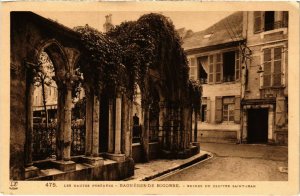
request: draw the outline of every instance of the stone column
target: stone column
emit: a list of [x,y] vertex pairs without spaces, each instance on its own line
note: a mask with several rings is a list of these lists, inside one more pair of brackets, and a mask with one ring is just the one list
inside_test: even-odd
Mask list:
[[91,92],[87,92],[86,95],[86,130],[85,141],[86,139],[85,148],[85,155],[87,156],[91,156],[92,154],[92,138],[93,120],[93,101],[94,97],[92,93]]
[[192,108],[192,116],[191,120],[192,122],[191,137],[190,141],[193,142],[195,137],[195,125],[196,121],[195,116],[195,109],[193,110]]
[[33,128],[33,108],[32,110],[33,103],[33,99],[34,85],[30,82],[28,83],[27,96],[27,128],[26,132],[25,151],[25,166],[27,167],[32,166],[32,146]]
[[149,161],[149,105],[147,104],[143,104],[144,106],[143,105],[144,120],[143,118],[144,122],[142,136],[143,139],[142,142],[144,153],[144,161],[147,162]]
[[165,108],[165,103],[166,102],[163,101],[159,102],[160,111],[159,112],[159,134],[158,132],[159,140],[159,145],[162,147],[164,147],[165,143],[164,142],[164,129],[165,117],[166,113]]
[[195,110],[194,121],[195,125],[194,123],[194,139],[193,137],[195,143],[196,141],[197,143],[198,137],[198,114],[197,110]]
[[109,99],[109,125],[108,142],[108,151],[109,153],[113,153],[114,149],[114,117],[113,112],[114,114],[113,109],[113,99]]
[[131,146],[131,142],[132,138],[130,137],[131,133],[130,124],[130,118],[132,118],[130,115],[130,102],[128,98],[127,98],[125,94],[124,97],[122,100],[122,137],[122,153],[123,151],[126,157],[131,157],[130,151]]
[[92,154],[95,158],[96,157],[99,155],[99,120],[100,104],[99,99],[98,97],[94,95],[93,98],[93,105],[94,103],[93,112],[93,123],[92,140]]
[[121,108],[122,104],[121,103],[122,100],[119,94],[118,97],[116,99],[116,112],[115,116],[116,114],[115,123],[115,145],[114,154],[121,154]]
[[71,158],[71,136],[72,132],[71,125],[71,113],[72,95],[72,89],[70,85],[67,86],[67,87],[65,99],[64,116],[65,116],[64,127],[63,139],[64,143],[63,148],[63,155],[62,159],[65,161],[69,161]]

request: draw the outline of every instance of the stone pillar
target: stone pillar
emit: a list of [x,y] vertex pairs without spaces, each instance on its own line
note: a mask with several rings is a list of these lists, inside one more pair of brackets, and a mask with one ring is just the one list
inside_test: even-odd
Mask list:
[[99,120],[100,104],[99,99],[98,97],[94,95],[93,98],[93,123],[92,140],[92,155],[95,157],[99,156]]
[[70,85],[68,85],[66,94],[65,99],[64,116],[65,116],[64,127],[63,139],[64,143],[63,148],[63,155],[62,159],[65,161],[69,161],[71,158],[71,136],[72,132],[71,125],[71,113],[72,95],[72,89]]
[[32,146],[33,128],[33,108],[32,110],[33,103],[33,99],[34,85],[30,82],[29,81],[27,92],[27,128],[26,132],[25,151],[25,166],[27,167],[32,166]]
[[196,108],[195,112],[194,119],[195,126],[194,124],[194,138],[193,138],[195,143],[196,141],[197,143],[198,137],[198,112]]
[[113,153],[114,149],[114,117],[113,112],[114,114],[113,109],[113,100],[111,99],[109,99],[109,125],[108,142],[108,151],[109,153]]
[[132,139],[133,135],[132,137],[133,133],[132,134],[133,126],[133,113],[132,109],[133,107],[133,103],[131,99],[129,103],[128,113],[129,121],[128,120],[129,124],[127,125],[129,125],[128,129],[129,133],[129,138],[128,145],[126,145],[126,149],[130,150],[129,151],[129,156],[132,157]]
[[159,144],[162,148],[164,145],[164,139],[163,135],[164,137],[163,132],[165,130],[163,130],[165,118],[165,103],[166,102],[163,101],[159,102],[160,111],[159,112],[159,130],[158,134]]
[[86,139],[85,148],[85,155],[87,156],[91,156],[92,154],[92,138],[93,120],[93,95],[92,93],[87,91],[86,96],[86,130],[85,141]]
[[121,154],[121,106],[122,106],[121,102],[122,100],[120,96],[119,95],[116,99],[116,112],[115,116],[116,114],[115,123],[115,145],[114,154]]
[[130,124],[130,118],[132,118],[130,115],[130,106],[129,99],[128,99],[125,94],[122,100],[122,153],[123,151],[126,157],[131,157],[130,151],[132,138],[130,137],[131,133]]
[[193,142],[195,137],[195,125],[196,121],[195,116],[195,110],[192,109],[192,116],[191,121],[192,121],[191,136],[190,141]]
[[149,106],[148,104],[144,104],[143,108],[144,118],[144,122],[142,136],[142,142],[144,155],[144,161],[147,162],[149,161]]

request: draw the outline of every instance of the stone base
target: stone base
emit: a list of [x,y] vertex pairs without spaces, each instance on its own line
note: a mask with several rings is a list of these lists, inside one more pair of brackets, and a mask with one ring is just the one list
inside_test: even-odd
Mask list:
[[86,163],[94,166],[101,166],[105,163],[104,162],[103,158],[99,157],[82,157],[81,160]]
[[70,171],[76,170],[76,163],[72,161],[54,160],[56,161],[52,161],[53,164],[55,168],[65,172]]
[[118,162],[124,162],[125,160],[125,154],[117,154],[107,153],[106,156],[107,158]]
[[39,173],[39,169],[38,168],[34,166],[29,166],[31,167],[26,167],[25,170],[25,179],[36,177],[37,177]]

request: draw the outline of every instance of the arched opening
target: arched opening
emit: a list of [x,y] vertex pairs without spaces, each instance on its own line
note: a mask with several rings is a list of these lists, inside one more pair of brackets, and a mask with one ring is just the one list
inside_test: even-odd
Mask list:
[[52,62],[47,53],[41,50],[38,61],[38,67],[34,79],[33,103],[32,107],[33,125],[33,143],[32,160],[38,160],[50,158],[55,158],[56,146],[56,138],[57,116],[57,85],[54,79],[55,73],[54,67]]

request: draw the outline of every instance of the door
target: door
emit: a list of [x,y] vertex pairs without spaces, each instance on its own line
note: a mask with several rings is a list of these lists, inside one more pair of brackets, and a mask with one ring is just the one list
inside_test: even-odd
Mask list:
[[248,143],[267,143],[268,141],[268,109],[249,109],[248,112]]

